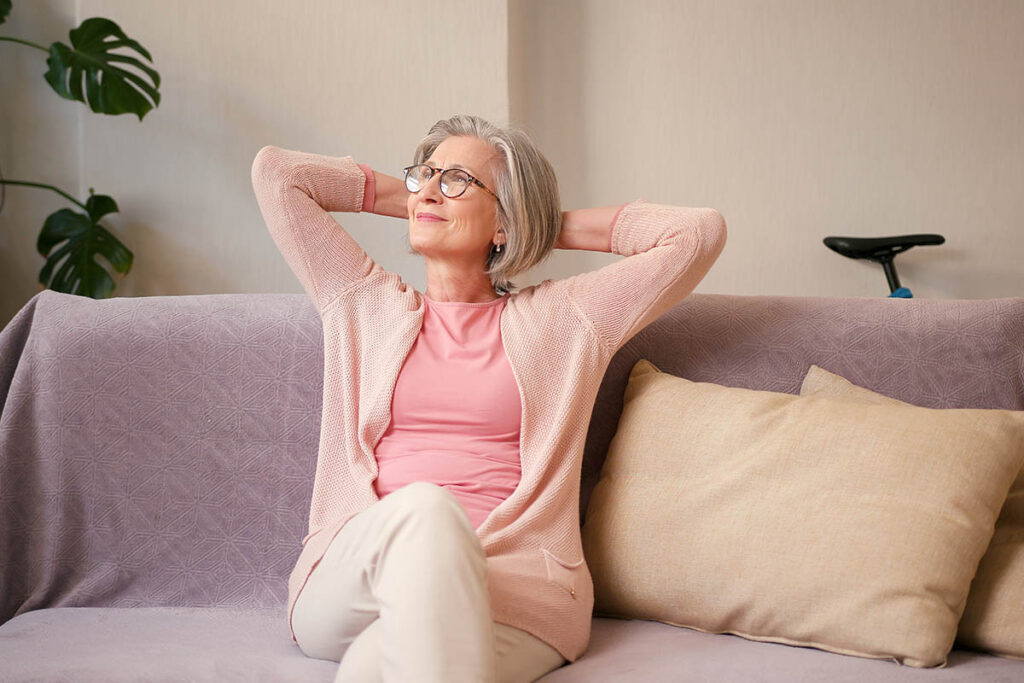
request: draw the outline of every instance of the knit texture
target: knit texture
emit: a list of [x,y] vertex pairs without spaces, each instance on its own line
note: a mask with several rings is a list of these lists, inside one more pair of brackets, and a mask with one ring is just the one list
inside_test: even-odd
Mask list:
[[[523,409],[520,429],[521,479],[513,494],[496,507],[477,529],[488,563],[488,583],[493,620],[527,631],[554,647],[571,663],[583,654],[589,641],[594,589],[582,550],[578,504],[582,452],[594,400],[611,356],[633,335],[682,300],[702,278],[725,245],[725,223],[713,209],[670,207],[637,200],[623,207],[612,226],[611,251],[627,257],[593,272],[525,287],[510,297],[499,321],[503,343],[520,391]],[[255,194],[267,226],[280,251],[315,304],[323,322],[325,368],[319,453],[310,509],[309,532],[289,582],[289,613],[309,574],[348,518],[378,501],[373,484],[378,471],[373,449],[389,424],[392,393],[402,365],[421,328],[425,307],[423,294],[377,264],[327,212],[357,212],[363,207],[366,177],[352,157],[330,157],[267,146],[257,154],[251,171]]]

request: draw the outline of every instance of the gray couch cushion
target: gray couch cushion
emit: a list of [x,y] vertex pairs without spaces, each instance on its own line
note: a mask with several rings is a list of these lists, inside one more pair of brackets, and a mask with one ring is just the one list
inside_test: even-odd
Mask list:
[[748,683],[896,683],[968,681],[972,683],[1007,683],[1024,680],[1024,662],[957,650],[952,652],[945,668],[917,669],[886,661],[866,659],[788,645],[750,641],[733,635],[710,634],[650,621],[597,618],[593,620],[591,642],[585,655],[571,665],[557,670],[541,679],[546,683],[609,681],[671,681],[675,683],[718,683],[726,681]]
[[[14,683],[33,681],[88,683],[266,681],[331,682],[337,665],[332,662],[306,658],[290,639],[282,610],[239,611],[222,608],[61,608],[34,611],[17,617],[0,628],[0,681]],[[968,681],[975,683],[1002,683],[1024,680],[1024,662],[954,650],[945,669],[919,670],[883,661],[863,659],[785,645],[748,641],[735,636],[707,634],[654,622],[595,618],[590,646],[583,658],[540,679],[546,683],[610,681],[742,682],[787,683],[794,681],[840,683],[880,683]]]
[[37,610],[18,616],[0,627],[0,682],[36,681],[85,683],[154,682],[300,682],[333,681],[337,663],[306,658],[290,638],[283,609],[244,611],[221,608],[64,608]]

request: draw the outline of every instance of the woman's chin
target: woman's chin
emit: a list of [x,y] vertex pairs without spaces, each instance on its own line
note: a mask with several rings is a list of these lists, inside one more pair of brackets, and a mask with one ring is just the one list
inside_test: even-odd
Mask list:
[[416,239],[414,240],[410,240],[411,249],[422,256],[426,256],[436,251],[436,247],[429,242],[421,239]]
[[428,226],[418,226],[409,231],[409,243],[418,251],[436,249],[443,240],[439,239],[441,236],[436,229],[432,229]]

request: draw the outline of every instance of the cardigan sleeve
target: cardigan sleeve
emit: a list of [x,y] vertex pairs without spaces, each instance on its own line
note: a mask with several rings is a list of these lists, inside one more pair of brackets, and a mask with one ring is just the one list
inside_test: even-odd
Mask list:
[[726,237],[726,223],[717,210],[705,208],[687,208],[655,204],[638,200],[625,206],[614,219],[611,236],[611,252],[627,257],[602,268],[570,278],[568,294],[583,316],[588,320],[601,342],[614,353],[638,332],[685,298],[706,274],[723,249]]
[[255,157],[251,172],[255,195],[270,234],[284,258],[320,311],[344,291],[363,280],[380,267],[328,213],[365,211],[369,191],[372,200],[372,185],[365,172],[351,157],[332,157],[265,146]]

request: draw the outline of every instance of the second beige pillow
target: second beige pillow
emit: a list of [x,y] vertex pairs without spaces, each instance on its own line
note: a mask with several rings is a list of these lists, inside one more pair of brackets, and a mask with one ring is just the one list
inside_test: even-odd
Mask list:
[[[1024,468],[1014,481],[996,523],[993,537],[976,573],[958,629],[957,642],[965,646],[1015,658],[1024,658]],[[802,384],[800,395],[837,398],[883,405],[909,405],[854,384],[817,366],[811,366]]]

